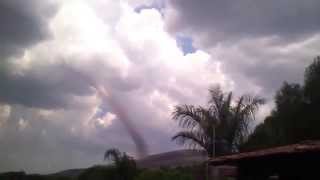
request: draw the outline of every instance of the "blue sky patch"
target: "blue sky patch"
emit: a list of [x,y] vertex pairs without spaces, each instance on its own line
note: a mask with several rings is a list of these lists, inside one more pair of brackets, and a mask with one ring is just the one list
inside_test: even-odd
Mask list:
[[140,13],[142,10],[147,9],[156,9],[160,12],[162,12],[162,11],[165,7],[165,0],[154,0],[151,5],[143,5],[139,6],[134,9],[136,11],[134,12]]
[[177,44],[179,48],[183,51],[184,54],[194,53],[196,50],[196,48],[194,48],[193,43],[193,42],[192,38],[185,36],[177,36],[176,39]]

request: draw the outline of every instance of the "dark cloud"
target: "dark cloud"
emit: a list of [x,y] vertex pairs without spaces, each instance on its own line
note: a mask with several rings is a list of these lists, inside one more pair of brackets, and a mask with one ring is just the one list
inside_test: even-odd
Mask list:
[[320,51],[320,40],[319,36],[315,36],[301,41],[295,41],[294,43],[285,45],[275,45],[271,42],[264,40],[252,38],[252,39],[244,41],[235,41],[235,45],[228,45],[224,44],[219,47],[213,47],[211,53],[217,56],[222,63],[222,68],[224,72],[234,80],[237,91],[251,91],[255,89],[264,96],[269,98],[273,97],[276,90],[279,89],[284,81],[290,82],[301,83],[303,82],[303,77],[304,69],[308,64],[312,62],[313,57]]
[[[33,68],[32,70],[18,74],[14,72],[14,68],[12,64],[10,64],[10,59],[14,57],[20,57],[26,49],[42,41],[47,39],[51,36],[49,28],[49,20],[54,16],[58,9],[58,4],[50,0],[31,0],[27,1],[21,0],[4,0],[0,2],[0,20],[1,24],[0,33],[0,82],[1,86],[0,97],[0,103],[11,104],[20,104],[31,107],[51,108],[61,106],[66,106],[66,99],[71,99],[67,95],[63,96],[58,95],[60,91],[65,91],[66,94],[74,88],[68,82],[52,78],[48,80],[48,77],[66,76],[66,80],[71,80],[78,85],[82,83],[77,78],[62,67],[50,68],[46,67],[39,69]],[[77,91],[86,91],[81,88]],[[57,88],[56,85],[58,85],[63,88]]]
[[35,0],[23,1],[25,0],[2,0],[0,3],[0,20],[1,24],[0,33],[0,60],[5,60],[8,56],[20,54],[22,53],[23,49],[36,43],[48,37],[49,36],[48,27],[48,20],[55,12],[57,8],[57,5],[49,1]]
[[272,0],[266,1],[244,0],[235,1],[231,0],[226,0],[222,1],[216,0],[203,0],[199,1],[187,0],[173,0],[169,2],[169,6],[175,13],[168,13],[167,16],[169,29],[172,31],[182,31],[196,33],[203,35],[203,42],[206,38],[208,44],[216,43],[220,41],[266,36],[278,36],[286,40],[300,37],[304,35],[311,35],[317,32],[320,27],[320,23],[318,19],[320,15],[319,9],[320,5],[320,1],[316,0],[306,0],[302,1],[298,0]]
[[0,69],[0,82],[1,86],[0,97],[0,102],[7,104],[18,104],[30,107],[50,109],[63,108],[76,105],[73,100],[74,96],[83,96],[92,94],[92,89],[90,89],[90,83],[82,74],[75,71],[67,65],[58,63],[50,66],[41,66],[39,67],[35,66],[30,70],[15,74],[13,69],[3,64],[2,69]]

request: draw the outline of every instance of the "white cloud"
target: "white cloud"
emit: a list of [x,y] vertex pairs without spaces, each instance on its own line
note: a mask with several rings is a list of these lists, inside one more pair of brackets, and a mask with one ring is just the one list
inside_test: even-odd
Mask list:
[[115,114],[108,112],[104,117],[98,118],[96,120],[99,126],[101,126],[105,128],[111,125],[112,121],[116,119],[117,116]]
[[27,121],[22,118],[20,118],[20,120],[18,122],[18,128],[21,132],[22,131],[26,128],[30,126],[28,122],[29,121]]
[[143,5],[149,6],[150,5],[157,0],[125,0],[125,2],[127,2],[131,7],[135,7]]
[[1,127],[8,119],[9,118],[11,109],[10,106],[6,105],[0,105],[0,129]]

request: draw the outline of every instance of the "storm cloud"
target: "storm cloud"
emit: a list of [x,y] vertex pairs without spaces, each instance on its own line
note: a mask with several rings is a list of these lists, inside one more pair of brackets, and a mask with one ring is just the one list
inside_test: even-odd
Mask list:
[[318,8],[320,7],[320,2],[316,0],[308,0],[304,1],[294,0],[275,0],[265,1],[243,0],[236,1],[228,0],[225,1],[211,0],[194,1],[190,0],[173,0],[168,2],[169,6],[167,16],[169,29],[173,31],[192,32],[203,36],[203,38],[209,38],[206,43],[216,43],[219,41],[224,41],[250,38],[274,36],[287,40],[304,37],[311,36],[319,31],[320,25],[318,18],[320,15]]
[[49,1],[33,0],[26,2],[22,0],[4,0],[0,2],[0,20],[1,24],[0,33],[0,39],[1,43],[0,48],[0,57],[2,61],[11,55],[21,55],[26,47],[29,47],[42,40],[49,38],[50,34],[48,30],[48,19],[54,15],[57,8],[57,4]]
[[27,107],[31,107],[49,109],[64,108],[75,105],[73,98],[76,96],[84,96],[90,94],[91,91],[89,82],[79,76],[80,74],[75,72],[65,64],[53,64],[55,65],[47,66],[34,67],[30,70],[26,71],[22,74],[16,73],[12,73],[15,71],[8,67],[3,69],[0,73],[0,85],[1,83],[0,102],[4,103],[23,105]]

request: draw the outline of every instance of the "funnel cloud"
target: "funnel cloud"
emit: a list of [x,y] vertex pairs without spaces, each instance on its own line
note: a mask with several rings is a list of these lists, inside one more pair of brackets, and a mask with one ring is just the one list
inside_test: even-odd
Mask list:
[[[108,103],[117,116],[120,121],[121,121],[128,133],[132,139],[136,147],[136,152],[138,156],[138,158],[142,158],[148,155],[148,148],[146,143],[143,137],[132,123],[126,110],[121,107],[113,98],[111,95],[110,90],[107,94],[104,88],[99,88],[98,91],[99,96],[101,97],[104,102],[101,103]],[[102,111],[106,112],[100,116],[102,116],[106,114],[107,110],[105,107],[102,107]]]

